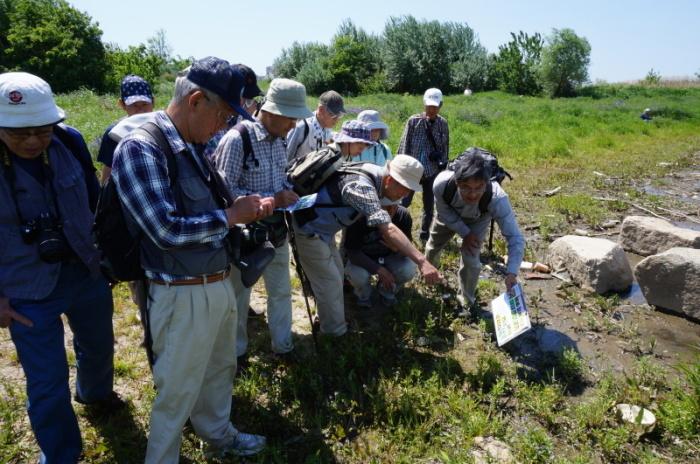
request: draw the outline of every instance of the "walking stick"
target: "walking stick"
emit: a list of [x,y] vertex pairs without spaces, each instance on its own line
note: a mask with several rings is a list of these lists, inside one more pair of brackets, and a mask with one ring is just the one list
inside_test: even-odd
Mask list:
[[290,241],[296,272],[300,280],[308,317],[310,323],[313,342],[316,353],[319,353],[319,351],[316,328],[313,322],[313,317],[311,313],[309,301],[309,295],[314,296],[310,283],[301,265],[295,239],[295,233],[292,224],[292,217],[290,212],[285,212],[285,216],[289,233]]

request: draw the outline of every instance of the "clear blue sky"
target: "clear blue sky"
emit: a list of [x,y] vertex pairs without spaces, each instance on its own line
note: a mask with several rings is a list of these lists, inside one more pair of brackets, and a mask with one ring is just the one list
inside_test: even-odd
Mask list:
[[141,0],[68,0],[73,6],[88,13],[103,29],[103,41],[115,43],[122,47],[143,43],[159,29],[163,28],[175,55],[200,57],[212,55],[249,65],[260,75],[292,41],[328,43],[343,19],[348,18],[368,32],[380,34],[389,16],[412,15],[418,19],[465,22],[477,33],[481,43],[492,53],[511,38],[509,33],[521,30],[530,34],[537,32],[547,36],[553,28],[571,28],[590,42],[592,48],[589,72],[591,80],[601,79],[611,82],[640,79],[652,68],[664,77],[691,77],[700,70],[700,0],[579,0],[575,1],[536,0],[526,1],[504,0],[400,0],[355,0],[342,2],[302,0],[270,1],[199,0],[186,2],[179,0],[164,2]]

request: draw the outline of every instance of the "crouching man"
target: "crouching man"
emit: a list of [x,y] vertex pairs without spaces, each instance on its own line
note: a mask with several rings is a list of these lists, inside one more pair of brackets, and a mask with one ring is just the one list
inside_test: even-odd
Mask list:
[[[392,223],[389,213],[381,207],[381,197],[393,202],[401,199],[413,191],[421,191],[420,180],[424,172],[421,163],[409,156],[399,155],[385,167],[368,164],[359,165],[356,172],[340,172],[330,177],[322,186],[318,193],[315,207],[297,211],[293,214],[293,225],[300,262],[310,282],[317,304],[321,333],[333,336],[343,336],[347,330],[343,300],[343,265],[334,241],[334,234],[364,216],[369,227],[377,227],[383,240],[389,247],[406,256],[418,265],[421,273],[428,284],[434,284],[441,280],[439,272],[412,244],[403,232]],[[370,130],[366,125],[357,121],[350,121],[343,126],[343,131],[333,137],[336,142],[325,149],[348,152],[348,148],[336,146],[357,143],[371,144]]]
[[517,282],[517,276],[524,253],[525,241],[519,230],[516,218],[506,193],[497,182],[491,180],[490,168],[486,156],[491,156],[487,151],[477,148],[470,148],[455,161],[452,169],[445,170],[437,176],[433,187],[436,203],[437,215],[431,226],[429,239],[426,246],[426,256],[434,265],[438,265],[441,251],[456,233],[461,237],[461,258],[459,271],[460,301],[464,306],[473,304],[481,266],[480,257],[480,250],[491,219],[495,220],[507,242],[508,255],[507,274],[505,279],[506,289],[510,290]]
[[[371,300],[372,290],[371,280],[373,275],[377,275],[377,290],[383,305],[389,307],[393,306],[396,302],[396,294],[401,287],[415,276],[417,269],[416,264],[407,257],[388,245],[382,238],[380,230],[376,227],[367,227],[367,218],[363,217],[348,228],[344,246],[347,258],[345,269],[345,274],[352,285],[356,296],[358,306],[368,308],[372,306]],[[392,202],[382,197],[381,202],[383,208],[388,212],[392,219],[392,223],[407,237],[411,237],[412,219],[407,209]]]

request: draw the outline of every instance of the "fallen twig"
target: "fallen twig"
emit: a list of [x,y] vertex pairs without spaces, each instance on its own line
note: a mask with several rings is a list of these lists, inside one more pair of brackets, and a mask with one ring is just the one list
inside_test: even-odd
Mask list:
[[622,202],[641,210],[650,214],[658,218],[663,219],[669,221],[669,219],[663,216],[658,214],[647,208],[633,202],[627,200],[611,198],[601,197],[593,197],[593,199],[601,201],[617,201]]
[[552,196],[559,192],[561,190],[561,186],[559,186],[551,190],[547,191],[543,193],[543,196],[548,197]]

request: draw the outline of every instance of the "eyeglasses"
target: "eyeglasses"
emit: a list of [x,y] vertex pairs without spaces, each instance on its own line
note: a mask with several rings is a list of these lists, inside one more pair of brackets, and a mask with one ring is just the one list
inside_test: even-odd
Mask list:
[[[226,126],[224,127],[228,127],[234,124],[238,115],[234,112],[229,111],[227,112],[221,109],[217,109],[217,118],[220,122],[220,124]],[[211,99],[203,92],[204,97],[208,102],[213,103],[212,99]]]
[[31,129],[21,128],[23,129],[6,128],[2,130],[7,134],[7,136],[16,142],[21,142],[26,140],[32,137],[36,137],[40,139],[45,139],[50,138],[53,134],[53,126],[46,126],[44,127]]
[[247,110],[247,109],[255,106],[257,102],[256,101],[255,99],[251,99],[245,98],[246,99],[242,99],[242,107]]
[[481,194],[485,192],[486,188],[486,184],[482,185],[484,186],[475,189],[458,185],[458,189],[460,193],[465,194]]

